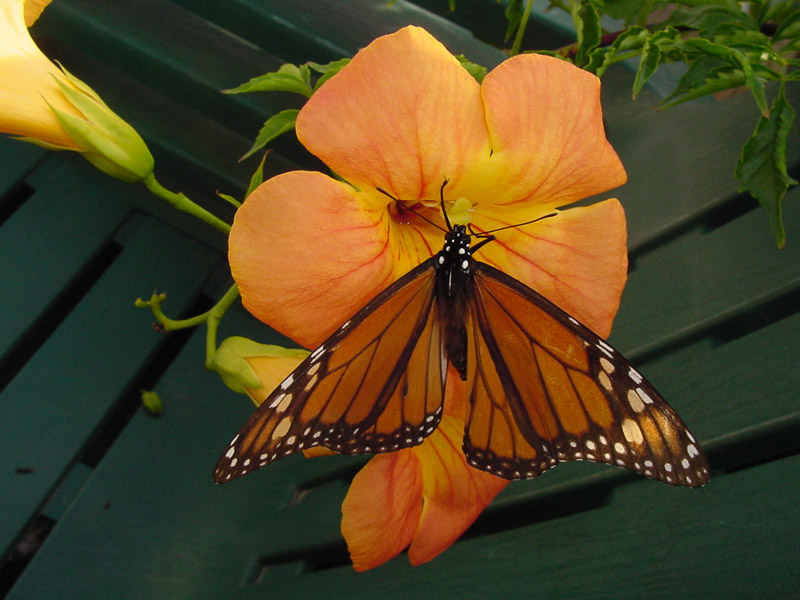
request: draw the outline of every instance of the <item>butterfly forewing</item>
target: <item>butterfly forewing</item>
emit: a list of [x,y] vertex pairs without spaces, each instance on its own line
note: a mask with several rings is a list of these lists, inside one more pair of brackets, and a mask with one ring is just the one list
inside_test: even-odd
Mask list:
[[472,464],[500,476],[512,479],[537,475],[558,461],[589,460],[618,465],[673,485],[702,486],[708,479],[708,467],[696,441],[677,415],[645,379],[625,359],[598,336],[530,288],[484,263],[475,263],[469,337],[475,341],[468,357],[476,364],[468,366],[471,408],[465,434],[465,453]]
[[223,482],[238,477],[296,451],[320,445],[342,453],[381,453],[419,444],[440,422],[443,398],[445,365],[441,352],[439,320],[433,302],[433,266],[423,263],[385,290],[315,350],[269,395],[232,441],[215,468],[214,481]]

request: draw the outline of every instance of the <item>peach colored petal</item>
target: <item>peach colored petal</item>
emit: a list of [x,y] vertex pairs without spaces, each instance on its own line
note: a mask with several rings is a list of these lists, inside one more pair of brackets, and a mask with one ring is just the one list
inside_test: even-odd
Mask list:
[[419,525],[409,548],[409,561],[414,565],[419,565],[432,559],[445,550],[466,530],[489,503],[509,482],[469,466],[461,449],[464,429],[464,422],[448,416],[444,416],[437,430],[420,446],[415,448],[422,471],[424,500]]
[[251,367],[256,373],[263,387],[257,389],[251,388],[245,388],[248,394],[256,405],[260,405],[269,393],[276,387],[305,359],[306,355],[300,355],[296,356],[252,356],[245,359]]
[[351,62],[317,91],[298,114],[296,129],[299,140],[337,173],[360,188],[380,186],[401,200],[437,199],[440,186],[446,177],[451,179],[451,193],[465,194],[459,186],[459,175],[466,170],[472,170],[489,158],[490,148],[485,125],[479,85],[441,44],[422,28],[406,27],[393,34],[380,37],[358,53]]
[[389,560],[401,552],[410,543],[418,522],[421,510],[422,479],[417,458],[411,450],[403,450],[398,452],[374,456],[354,479],[342,506],[343,517],[341,527],[356,571],[364,571],[375,567]]
[[626,181],[626,174],[616,154],[606,139],[602,121],[599,78],[562,60],[537,54],[527,54],[514,57],[504,62],[488,74],[481,85],[486,109],[486,119],[493,150],[491,175],[484,180],[483,200],[499,203],[527,201],[554,207],[564,205],[619,186]]
[[277,176],[265,182],[252,193],[237,212],[229,240],[229,259],[233,276],[239,286],[244,306],[258,318],[306,347],[315,347],[342,323],[391,282],[393,259],[387,248],[387,227],[380,222],[388,216],[384,213],[360,205],[358,194],[348,185],[317,172],[295,171]]
[[[497,239],[479,251],[477,258],[494,266],[521,281],[543,295],[603,337],[610,333],[627,275],[626,227],[623,209],[615,198],[585,207],[578,207],[559,212],[557,216],[529,225],[497,233]],[[493,219],[482,219],[475,224],[487,229],[501,226],[506,220],[520,222],[525,220],[525,214],[510,211],[504,214],[503,222]]]

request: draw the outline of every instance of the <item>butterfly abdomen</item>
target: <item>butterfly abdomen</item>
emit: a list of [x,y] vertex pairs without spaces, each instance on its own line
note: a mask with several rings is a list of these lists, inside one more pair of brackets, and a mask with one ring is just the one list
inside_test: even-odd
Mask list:
[[474,283],[472,279],[472,268],[475,262],[470,253],[470,238],[464,226],[456,225],[453,230],[447,233],[444,247],[436,256],[435,294],[447,358],[457,370],[462,380],[467,379],[467,334],[465,324],[465,317],[468,311],[468,303]]

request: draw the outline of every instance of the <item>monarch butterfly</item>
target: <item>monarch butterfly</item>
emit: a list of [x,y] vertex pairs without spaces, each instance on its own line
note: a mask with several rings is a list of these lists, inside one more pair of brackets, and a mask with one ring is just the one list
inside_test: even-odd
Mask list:
[[229,481],[295,452],[318,445],[344,454],[385,453],[421,444],[441,421],[448,362],[467,383],[469,405],[462,446],[469,465],[507,479],[533,478],[562,461],[588,460],[621,466],[669,484],[696,487],[705,484],[709,477],[707,462],[694,437],[650,383],[604,340],[531,288],[471,255],[495,238],[492,232],[476,233],[462,225],[452,225],[444,209],[444,181],[440,195],[446,229],[443,249],[392,284],[343,324],[271,392],[230,443],[217,464],[212,477],[217,484]]

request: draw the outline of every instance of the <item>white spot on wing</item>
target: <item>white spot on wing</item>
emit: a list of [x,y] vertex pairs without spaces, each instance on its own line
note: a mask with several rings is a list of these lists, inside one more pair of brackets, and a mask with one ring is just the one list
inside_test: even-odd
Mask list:
[[615,368],[614,364],[605,357],[600,357],[599,361],[604,371],[609,374],[613,373]]
[[627,397],[628,402],[631,408],[634,412],[639,413],[643,411],[645,407],[641,397],[637,392],[639,390],[634,390],[630,389],[632,390],[628,390]]
[[625,419],[622,423],[622,431],[625,438],[629,443],[641,444],[644,440],[643,434],[638,424],[631,419]]
[[271,439],[275,440],[285,435],[289,430],[291,426],[292,420],[291,416],[287,416],[282,419],[275,428],[271,435]]

